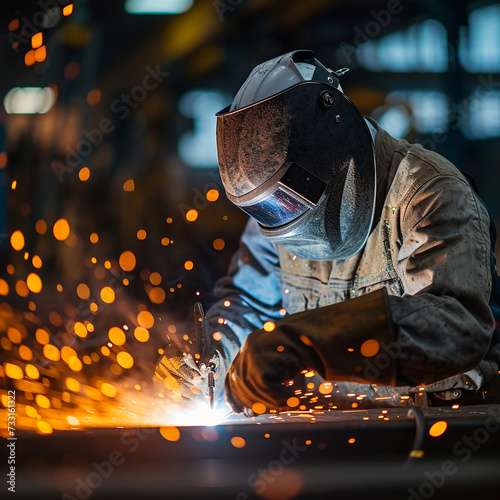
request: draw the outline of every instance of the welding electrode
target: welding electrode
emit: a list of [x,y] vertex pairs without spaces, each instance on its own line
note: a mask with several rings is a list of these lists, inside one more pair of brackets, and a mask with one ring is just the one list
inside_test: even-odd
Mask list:
[[198,361],[200,366],[205,365],[208,369],[208,391],[210,406],[213,410],[214,399],[215,379],[215,371],[216,367],[215,363],[209,361],[214,353],[211,346],[210,328],[207,320],[204,314],[203,308],[200,302],[196,302],[194,306],[194,317],[197,348],[199,359]]
[[215,365],[211,362],[209,366],[208,379],[208,388],[209,394],[210,408],[213,409],[214,395],[215,381],[214,377],[215,371]]

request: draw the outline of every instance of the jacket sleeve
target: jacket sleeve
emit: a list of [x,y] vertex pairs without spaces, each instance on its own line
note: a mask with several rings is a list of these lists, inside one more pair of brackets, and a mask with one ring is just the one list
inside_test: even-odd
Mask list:
[[491,291],[489,216],[466,182],[456,177],[440,176],[430,180],[413,195],[401,216],[400,248],[398,258],[398,273],[403,282],[405,293],[402,297],[390,296],[389,301],[392,317],[395,324],[398,347],[397,366],[399,384],[426,384],[462,373],[476,367],[488,352],[494,328],[494,319],[488,304]]
[[223,336],[221,343],[229,362],[233,359],[246,337],[252,332],[263,327],[265,321],[274,321],[281,318],[282,298],[278,281],[279,265],[278,255],[274,247],[261,235],[256,221],[250,218],[241,237],[239,249],[233,257],[229,267],[228,274],[216,283],[214,290],[217,301],[207,312],[206,316],[213,331],[220,331]]

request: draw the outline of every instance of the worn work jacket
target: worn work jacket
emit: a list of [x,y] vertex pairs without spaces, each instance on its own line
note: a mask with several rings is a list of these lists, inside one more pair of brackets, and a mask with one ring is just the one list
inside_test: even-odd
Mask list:
[[375,145],[377,172],[377,198],[373,226],[366,244],[358,254],[346,260],[332,261],[313,261],[300,259],[284,248],[269,243],[261,234],[255,221],[250,219],[241,238],[240,248],[233,258],[228,275],[216,283],[215,293],[219,301],[206,313],[211,326],[225,334],[222,343],[227,354],[226,363],[231,360],[248,334],[262,327],[266,321],[279,319],[284,315],[322,307],[372,292],[383,287],[388,290],[390,310],[398,345],[396,362],[398,385],[413,386],[426,385],[426,390],[438,391],[455,388],[478,389],[498,373],[500,356],[500,334],[495,329],[495,320],[489,305],[493,274],[496,268],[490,242],[490,222],[488,212],[460,171],[441,156],[418,145],[395,139],[371,121],[377,131]]

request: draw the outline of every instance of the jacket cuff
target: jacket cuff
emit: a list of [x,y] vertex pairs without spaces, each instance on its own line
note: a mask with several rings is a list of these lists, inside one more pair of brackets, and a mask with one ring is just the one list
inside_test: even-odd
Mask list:
[[329,306],[289,316],[279,322],[290,322],[289,329],[294,331],[301,341],[315,351],[322,365],[317,370],[324,379],[330,381],[385,385],[396,385],[396,366],[399,349],[396,342],[388,301],[387,290],[383,288],[372,293]]

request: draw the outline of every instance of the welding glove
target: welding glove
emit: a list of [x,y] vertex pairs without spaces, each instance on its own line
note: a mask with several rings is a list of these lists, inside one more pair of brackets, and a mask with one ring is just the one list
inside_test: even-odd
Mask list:
[[[208,400],[208,370],[205,365],[198,365],[192,355],[184,352],[175,344],[171,342],[166,348],[164,353],[157,363],[153,380],[157,388],[164,392],[167,388],[167,396],[172,396],[179,401],[185,400],[196,401]],[[210,361],[214,363],[217,369],[220,365],[219,358],[219,353],[215,351]],[[218,383],[220,388],[223,383]],[[217,391],[215,395],[217,399]],[[222,394],[222,387],[220,391]]]
[[[252,406],[256,403],[261,403],[269,410],[285,411],[289,408],[288,399],[296,394],[297,385],[290,386],[289,382],[306,369],[316,371],[324,380],[339,382],[345,381],[383,385],[394,385],[396,376],[396,359],[383,352],[384,362],[376,363],[380,348],[395,342],[386,290],[382,289],[367,295],[328,306],[291,315],[277,321],[272,331],[258,330],[248,336],[228,371],[225,381],[226,399],[235,412],[243,412],[248,416],[252,416]],[[367,370],[368,363],[377,369]]]

